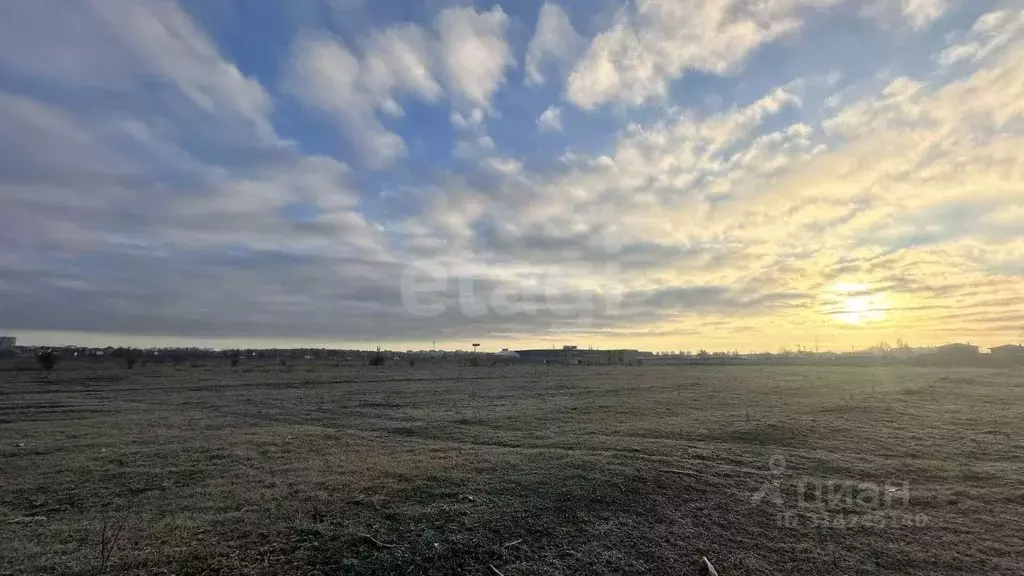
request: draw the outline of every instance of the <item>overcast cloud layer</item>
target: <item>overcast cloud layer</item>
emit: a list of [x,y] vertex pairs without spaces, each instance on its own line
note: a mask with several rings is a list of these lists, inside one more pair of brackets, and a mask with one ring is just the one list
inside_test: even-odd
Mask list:
[[199,342],[403,346],[554,343],[672,349],[774,350],[799,344],[844,349],[900,338],[917,345],[963,340],[992,346],[1024,338],[1024,6],[1017,0],[668,0],[483,3],[309,0],[258,3],[140,0],[0,2],[0,328],[37,341]]

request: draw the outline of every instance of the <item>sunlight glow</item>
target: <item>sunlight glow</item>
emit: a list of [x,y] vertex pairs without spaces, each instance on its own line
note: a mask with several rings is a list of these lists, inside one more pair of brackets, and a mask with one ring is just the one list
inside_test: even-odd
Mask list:
[[836,320],[845,324],[857,326],[884,321],[890,308],[889,300],[884,293],[875,293],[865,284],[840,283],[833,286],[831,292],[825,296],[824,312]]

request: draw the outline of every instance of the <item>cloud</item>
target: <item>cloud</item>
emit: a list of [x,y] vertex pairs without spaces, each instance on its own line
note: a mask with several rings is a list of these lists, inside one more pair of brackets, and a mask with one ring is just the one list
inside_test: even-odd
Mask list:
[[537,122],[542,131],[560,131],[563,129],[561,116],[562,112],[560,108],[556,107],[550,107],[542,113]]
[[296,97],[306,103],[332,114],[345,128],[354,144],[363,152],[363,159],[371,167],[384,168],[406,154],[406,146],[401,137],[386,129],[375,116],[378,110],[394,116],[401,115],[403,111],[396,99],[398,94],[414,95],[425,101],[435,101],[442,95],[442,88],[433,76],[432,43],[425,31],[415,25],[403,25],[372,32],[362,57],[358,57],[337,39],[322,35],[317,36],[305,35],[296,40],[293,50],[288,89]]
[[123,155],[98,145],[90,126],[80,121],[67,111],[20,96],[0,92],[0,117],[7,128],[0,133],[0,170],[6,183],[26,185],[55,184],[68,184],[78,182],[108,182],[124,181],[138,174],[139,168]]
[[273,131],[266,117],[270,109],[270,99],[259,83],[243,75],[236,66],[223,60],[208,37],[196,27],[184,13],[172,4],[161,2],[116,2],[99,1],[92,4],[116,31],[129,48],[165,77],[175,82],[179,90],[202,109],[212,113],[224,108],[233,109],[253,123],[261,135],[271,139]]
[[949,9],[951,4],[949,0],[903,0],[903,15],[914,29],[921,29],[931,24],[937,20]]
[[567,80],[567,98],[581,108],[590,109],[615,101],[638,105],[667,95],[669,82],[692,70],[722,75],[736,72],[755,49],[762,45],[794,32],[801,26],[803,10],[830,6],[841,0],[804,0],[734,1],[701,0],[679,3],[650,0],[639,0],[620,10],[611,27],[594,38]]
[[456,130],[457,138],[452,151],[452,157],[461,160],[475,160],[486,156],[492,152],[496,147],[494,140],[488,134],[484,123],[485,115],[484,109],[475,108],[465,113],[455,110],[450,113],[450,121]]
[[492,138],[484,134],[481,130],[475,134],[471,133],[464,134],[458,138],[452,151],[452,157],[461,160],[473,160],[485,156],[495,149],[495,144]]
[[[384,128],[376,118],[375,107],[379,104],[370,99],[369,93],[365,90],[360,62],[343,44],[326,37],[303,37],[295,43],[290,74],[289,89],[295,96],[308,104],[333,114],[348,131],[350,137],[362,152],[364,161],[371,167],[382,169],[406,153],[405,143],[400,137]],[[379,102],[383,107],[387,102]]]
[[408,153],[404,140],[384,126],[377,116],[378,111],[396,118],[405,114],[398,98],[406,94],[428,103],[437,102],[445,92],[441,79],[451,94],[456,108],[451,120],[456,127],[478,132],[473,140],[463,139],[456,151],[465,157],[472,143],[490,142],[482,127],[483,113],[490,109],[492,96],[504,81],[504,68],[515,63],[505,37],[509,19],[499,7],[486,12],[458,7],[443,10],[435,20],[436,34],[412,23],[372,30],[358,55],[334,36],[304,34],[295,41],[287,89],[299,100],[333,115],[349,135],[350,140],[361,150],[365,164],[377,169],[385,168]]
[[452,125],[459,129],[477,129],[483,125],[484,117],[484,110],[480,108],[474,108],[465,114],[456,110],[452,112],[450,117]]
[[959,62],[968,61],[976,62],[992,55],[997,55],[1001,50],[1012,47],[1017,39],[1024,33],[1024,10],[1002,10],[986,14],[979,18],[971,29],[962,43],[953,45],[944,50],[939,57],[939,62],[945,66],[950,66]]
[[[62,11],[57,4],[15,3],[0,6],[0,165],[0,313],[6,329],[325,340],[387,345],[400,340],[472,339],[515,345],[546,338],[638,347],[775,348],[819,338],[823,349],[904,339],[920,345],[968,334],[995,341],[1019,336],[1019,315],[1004,312],[1023,297],[1024,229],[1020,226],[1024,138],[1024,44],[1020,9],[999,8],[970,23],[947,11],[942,34],[905,34],[915,44],[891,67],[891,54],[863,54],[855,67],[835,63],[842,78],[795,61],[780,69],[742,69],[755,49],[788,34],[802,50],[821,50],[819,34],[793,35],[813,10],[830,3],[801,1],[659,4],[650,0],[631,4],[577,62],[575,72],[608,72],[613,80],[579,97],[594,110],[585,126],[561,125],[562,104],[545,100],[551,92],[506,84],[508,17],[499,9],[450,8],[423,24],[375,24],[341,39],[307,28],[266,42],[293,48],[280,100],[247,70],[269,68],[222,36],[223,48],[173,4],[138,2],[109,17],[84,1]],[[410,157],[399,169],[376,173],[349,157],[309,151],[332,148],[311,137],[304,108],[318,109],[379,160]],[[403,280],[412,266],[446,278],[429,297],[447,306],[439,316],[417,317],[404,306]],[[878,296],[888,309],[885,320],[849,326],[836,285],[859,286],[848,297]],[[727,82],[693,82],[685,99],[673,99],[667,85],[691,70],[741,75]],[[457,160],[413,144],[452,124]],[[667,106],[635,110],[595,110],[613,102],[648,102],[665,94]],[[553,82],[557,61],[543,50],[536,69]],[[472,314],[461,309],[465,284],[473,290]],[[910,28],[899,3],[892,17]],[[705,43],[706,51],[684,52],[689,43]],[[536,131],[562,129],[556,139]],[[235,65],[224,54],[244,54]]]
[[[904,338],[918,340],[943,323],[938,317],[954,298],[967,308],[985,306],[983,297],[995,290],[1022,295],[1011,262],[1024,230],[996,217],[1020,192],[1014,176],[1022,167],[1012,150],[1019,145],[1024,117],[1018,83],[1007,81],[1020,75],[1022,44],[1013,37],[965,77],[937,78],[930,73],[895,79],[874,92],[866,84],[859,99],[850,99],[819,125],[788,119],[786,109],[798,111],[812,99],[827,101],[833,82],[792,81],[745,105],[706,115],[684,109],[657,121],[627,126],[610,155],[567,155],[564,171],[554,175],[520,171],[517,179],[480,191],[464,215],[474,233],[457,241],[464,257],[494,277],[514,270],[557,271],[562,282],[581,290],[606,282],[619,288],[640,316],[636,327],[626,317],[605,318],[588,327],[575,325],[580,334],[604,334],[644,330],[671,333],[702,318],[724,317],[718,331],[752,325],[743,303],[770,306],[773,325],[799,339],[799,333],[842,331],[835,319],[820,319],[821,304],[837,281],[862,283],[885,295],[889,321],[898,321]],[[680,286],[696,286],[695,297],[722,293],[707,287],[729,287],[737,296],[703,301],[716,306],[673,307],[667,295]],[[1005,33],[988,25],[997,18],[986,15],[978,26],[999,38]],[[421,233],[429,237],[446,237],[421,219]],[[870,326],[860,328],[867,338],[876,338]],[[1006,331],[993,319],[991,330]],[[460,212],[456,201],[447,210]]]
[[[458,247],[469,257],[485,257],[487,271],[496,271],[520,261],[530,262],[535,269],[556,269],[568,281],[589,282],[593,271],[577,278],[566,266],[574,261],[591,267],[603,263],[615,263],[629,269],[644,268],[668,271],[678,267],[720,269],[738,265],[744,256],[720,244],[715,228],[701,234],[701,227],[708,219],[707,203],[698,196],[686,199],[677,191],[728,171],[727,163],[748,162],[753,150],[779,151],[790,145],[809,148],[805,126],[787,130],[747,150],[741,145],[766,119],[800,100],[781,88],[745,107],[699,121],[682,114],[675,123],[643,130],[637,126],[624,134],[613,157],[598,158],[576,165],[563,175],[548,179],[524,170],[520,163],[500,164],[494,159],[489,160],[489,169],[517,177],[501,181],[497,189],[469,196],[465,191],[445,208],[448,218],[463,212],[472,225],[461,224],[456,230],[479,230],[477,236],[453,238],[450,230],[435,228],[428,213],[415,216],[416,225],[407,228],[426,238],[448,238],[446,251]],[[646,290],[645,286],[631,284],[636,278],[614,278],[623,289]],[[767,169],[751,161],[750,174],[759,174]]]
[[541,85],[545,83],[544,68],[554,68],[560,72],[576,58],[584,47],[584,39],[577,33],[565,11],[556,4],[546,2],[541,8],[535,33],[528,46],[525,59],[526,84]]
[[434,57],[432,40],[423,29],[415,25],[407,24],[373,32],[368,43],[361,68],[366,77],[364,81],[367,90],[382,107],[399,108],[391,93],[400,90],[415,94],[430,102],[437,101],[444,92],[434,76]]
[[884,27],[890,27],[904,24],[915,30],[921,30],[931,25],[953,8],[957,0],[876,0],[863,6],[861,12],[862,16],[874,20]]
[[509,18],[499,6],[494,6],[490,11],[478,12],[471,8],[457,7],[444,10],[436,17],[435,26],[441,38],[441,56],[448,80],[448,84],[455,96],[467,106],[490,110],[491,99],[497,90],[505,81],[505,69],[515,64],[506,36]]
[[0,62],[7,71],[21,76],[41,77],[64,84],[83,87],[104,86],[122,88],[134,78],[132,74],[142,64],[98,10],[95,2],[80,2],[67,6],[59,0],[41,0],[33,3],[5,3],[0,7]]
[[48,0],[26,4],[6,4],[0,10],[0,65],[19,75],[117,93],[142,89],[154,81],[167,83],[175,88],[177,94],[208,114],[218,116],[221,129],[231,122],[233,130],[248,131],[264,141],[277,139],[268,118],[272,106],[271,99],[259,82],[242,74],[236,66],[224,60],[211,40],[176,4],[168,2],[113,0],[85,0],[72,6]]
[[485,160],[484,165],[488,169],[500,174],[507,176],[511,176],[519,174],[522,170],[523,166],[521,162],[515,159],[507,158],[492,157]]
[[[58,109],[7,96],[0,99],[0,122],[18,128],[19,139],[0,143],[14,158],[47,160],[27,166],[21,176],[4,171],[0,184],[6,207],[0,215],[0,239],[16,257],[0,259],[5,329],[78,330],[139,334],[173,334],[197,336],[286,333],[300,335],[303,322],[309,326],[319,298],[331,302],[336,315],[368,310],[368,293],[383,294],[391,277],[397,282],[398,273],[381,247],[379,232],[357,212],[358,197],[349,182],[350,169],[335,160],[321,157],[295,157],[291,163],[251,164],[242,175],[207,165],[162,179],[155,174],[169,168],[148,154],[126,162],[117,132],[102,132],[96,125]],[[313,219],[301,223],[287,220],[280,212],[298,201],[317,207]]]
[[[118,14],[106,14],[107,5],[75,4],[78,30],[65,30],[60,7],[51,7],[53,29],[47,27],[44,4],[3,7],[20,20],[4,20],[1,27],[22,25],[38,34],[22,36],[26,54],[39,44],[32,64],[54,64],[51,68],[18,65],[16,55],[4,51],[0,66],[20,77],[14,88],[36,88],[39,94],[0,91],[0,123],[12,130],[0,133],[0,190],[5,206],[0,213],[0,240],[6,248],[0,259],[4,328],[103,331],[134,334],[236,334],[245,327],[224,322],[228,315],[252,308],[244,324],[255,330],[274,330],[270,315],[257,310],[264,305],[293,312],[311,296],[287,278],[268,280],[267,270],[286,269],[328,293],[347,298],[340,277],[350,289],[390,266],[379,244],[379,230],[360,216],[348,166],[334,159],[301,155],[277,138],[269,121],[270,100],[262,86],[219,56],[208,37],[170,3],[133,2]],[[298,201],[314,207],[312,220],[292,223],[281,212]],[[68,84],[97,93],[103,98],[66,98]],[[44,45],[51,41],[60,45],[75,65],[64,71],[61,56]],[[108,74],[108,82],[94,83],[78,66]],[[106,57],[127,65],[106,71]]]

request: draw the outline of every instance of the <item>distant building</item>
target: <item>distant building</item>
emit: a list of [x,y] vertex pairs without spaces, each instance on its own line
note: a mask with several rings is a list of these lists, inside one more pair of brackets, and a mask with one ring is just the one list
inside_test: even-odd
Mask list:
[[953,343],[937,347],[935,351],[938,356],[951,359],[970,358],[975,357],[979,355],[979,347],[971,344]]
[[589,354],[594,363],[620,364],[632,364],[640,359],[640,352],[637,350],[607,350],[605,351],[593,351]]
[[898,347],[891,350],[890,355],[895,358],[910,358],[927,355],[934,354],[937,350],[931,347],[908,347]]
[[529,362],[556,364],[628,365],[636,363],[643,355],[637,350],[581,350],[575,346],[567,346],[560,349],[545,349],[523,350],[517,351],[523,361]]
[[1024,359],[1024,346],[1020,345],[1014,345],[1004,345],[995,347],[990,349],[993,356],[1004,358]]
[[561,349],[532,349],[528,350],[520,350],[516,351],[522,360],[527,362],[546,363],[566,363],[567,359],[566,351]]
[[13,350],[16,346],[16,337],[10,336],[0,336],[0,350]]

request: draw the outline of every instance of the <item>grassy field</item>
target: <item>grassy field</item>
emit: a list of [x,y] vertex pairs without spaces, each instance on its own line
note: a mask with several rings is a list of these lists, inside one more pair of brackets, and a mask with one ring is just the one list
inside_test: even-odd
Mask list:
[[66,362],[51,373],[0,371],[0,574],[496,574],[513,575],[696,574],[699,556],[710,557],[723,576],[762,574],[1024,574],[1024,376],[1020,372],[976,369],[752,367],[465,367],[207,366],[79,367]]

